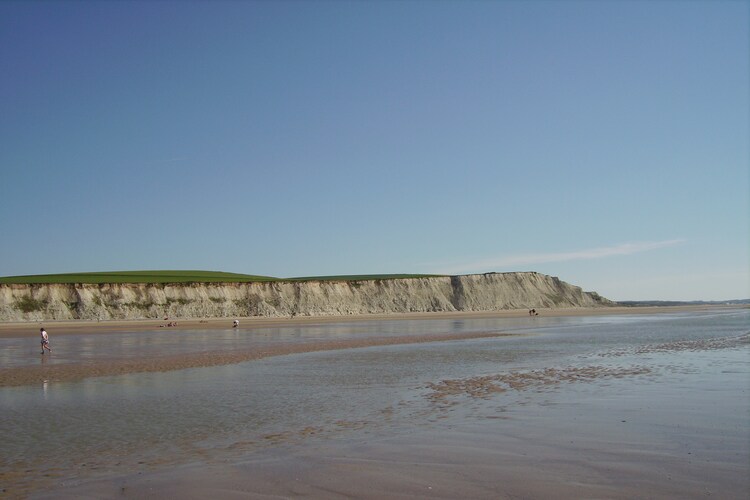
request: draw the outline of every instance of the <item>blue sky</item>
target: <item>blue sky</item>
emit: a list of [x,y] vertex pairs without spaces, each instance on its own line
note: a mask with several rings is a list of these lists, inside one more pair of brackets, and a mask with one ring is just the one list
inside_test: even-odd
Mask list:
[[536,270],[616,299],[725,299],[750,297],[750,150],[749,3],[737,1],[591,2],[397,2],[1,2],[0,7],[0,275],[151,269],[205,269],[284,277],[360,273],[468,273]]

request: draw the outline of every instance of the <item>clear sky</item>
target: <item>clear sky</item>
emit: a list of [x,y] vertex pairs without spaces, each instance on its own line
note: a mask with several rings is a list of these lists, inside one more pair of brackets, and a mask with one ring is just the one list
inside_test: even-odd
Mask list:
[[532,270],[549,274],[616,300],[750,298],[750,152],[749,3],[741,1],[315,2],[0,2],[0,8],[0,275],[151,269],[203,269],[285,277],[335,274],[504,272]]

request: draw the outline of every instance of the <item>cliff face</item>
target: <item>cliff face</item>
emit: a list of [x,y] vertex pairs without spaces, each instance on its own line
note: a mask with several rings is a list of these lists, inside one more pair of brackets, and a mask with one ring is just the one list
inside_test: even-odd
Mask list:
[[142,319],[168,316],[172,318],[319,316],[444,311],[477,311],[553,307],[562,308],[608,306],[613,303],[593,293],[546,275],[530,272],[387,280],[244,283],[144,284],[90,284],[0,285],[0,321],[20,321],[90,319]]

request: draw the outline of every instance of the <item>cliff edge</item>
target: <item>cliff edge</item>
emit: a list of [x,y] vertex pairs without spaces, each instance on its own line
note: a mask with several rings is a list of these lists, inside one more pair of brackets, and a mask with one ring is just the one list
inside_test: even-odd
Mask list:
[[0,321],[146,319],[167,316],[174,318],[329,316],[447,311],[488,311],[510,309],[595,307],[615,305],[611,301],[550,276],[533,272],[520,272],[440,277],[363,280],[359,281],[292,281],[229,283],[189,283],[167,284],[123,283],[99,284],[0,284]]

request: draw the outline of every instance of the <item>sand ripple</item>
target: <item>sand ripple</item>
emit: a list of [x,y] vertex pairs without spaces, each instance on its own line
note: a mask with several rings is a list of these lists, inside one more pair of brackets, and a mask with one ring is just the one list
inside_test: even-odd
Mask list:
[[542,370],[520,371],[462,379],[444,380],[438,383],[431,383],[426,387],[432,391],[427,398],[437,403],[447,403],[449,398],[459,396],[467,396],[477,398],[486,398],[497,393],[502,393],[510,390],[519,391],[542,388],[546,386],[555,386],[562,383],[587,382],[607,378],[618,378],[652,373],[648,367],[636,366],[624,368],[599,366],[588,366],[584,367],[548,368]]
[[643,345],[628,349],[615,350],[598,354],[601,357],[613,357],[657,353],[666,353],[688,351],[697,352],[711,350],[736,348],[746,345],[750,345],[750,332],[739,336],[677,341],[659,344]]

